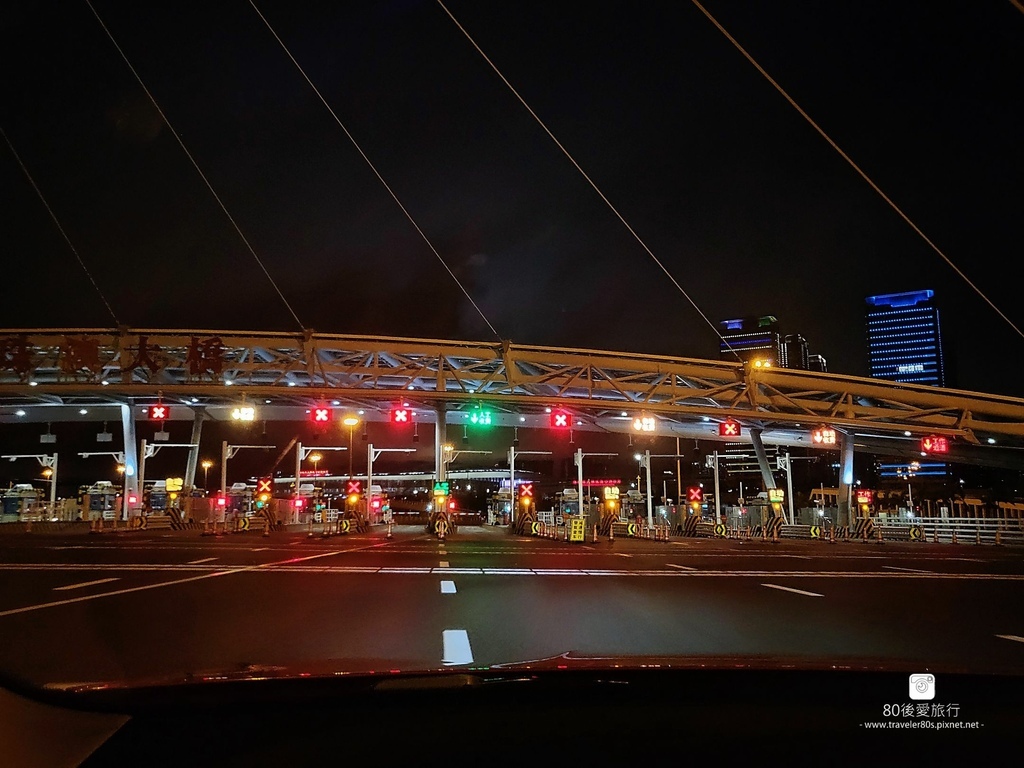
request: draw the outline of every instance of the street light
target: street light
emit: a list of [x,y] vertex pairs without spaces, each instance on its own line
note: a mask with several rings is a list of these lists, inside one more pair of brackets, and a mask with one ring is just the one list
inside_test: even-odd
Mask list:
[[349,461],[348,476],[351,480],[353,470],[352,445],[354,427],[359,424],[359,420],[356,416],[349,415],[344,418],[342,422],[349,430],[349,434],[348,457]]
[[213,466],[213,460],[205,459],[201,462],[201,466],[204,471],[204,491],[208,490],[208,473],[209,469]]
[[322,460],[323,456],[319,453],[313,453],[308,456],[309,460],[313,462],[314,466],[314,475],[315,477],[318,469],[318,463]]
[[129,512],[127,496],[127,484],[128,480],[127,467],[124,463],[119,463],[116,467],[117,472],[121,475],[123,480],[122,501],[122,518],[127,519]]

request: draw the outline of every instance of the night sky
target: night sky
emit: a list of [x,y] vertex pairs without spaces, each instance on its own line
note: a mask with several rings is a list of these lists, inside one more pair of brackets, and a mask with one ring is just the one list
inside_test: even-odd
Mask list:
[[[773,313],[786,333],[801,332],[834,372],[865,375],[864,296],[926,287],[936,291],[959,387],[1024,396],[1019,363],[1023,342],[844,162],[692,5],[684,2],[589,4],[450,0],[447,5],[712,320]],[[259,0],[260,8],[503,337],[521,343],[716,357],[719,341],[433,1],[421,0],[321,4]],[[247,2],[136,4],[94,0],[95,7],[190,149],[307,328],[327,332],[489,340],[494,338],[333,120]],[[1018,278],[1024,229],[1024,147],[1018,113],[1024,86],[1024,15],[1009,2],[708,2],[707,8],[1002,310],[1024,329]],[[41,0],[0,9],[0,123],[123,323],[136,327],[299,330],[85,4]],[[4,270],[0,327],[111,327],[112,321],[5,144],[0,144],[0,240]]]

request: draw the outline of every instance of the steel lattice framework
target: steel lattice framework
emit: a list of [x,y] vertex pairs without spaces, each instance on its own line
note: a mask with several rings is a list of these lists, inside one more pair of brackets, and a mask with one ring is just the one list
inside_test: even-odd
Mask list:
[[824,423],[852,433],[863,431],[896,435],[946,434],[976,445],[997,437],[1002,445],[1024,446],[1024,399],[975,392],[925,387],[840,375],[748,366],[729,362],[580,349],[573,350],[515,344],[342,335],[123,329],[0,330],[0,399],[6,405],[112,401],[151,402],[157,395],[213,405],[235,402],[244,394],[253,397],[284,396],[299,405],[325,397],[346,398],[348,402],[377,403],[411,397],[439,408],[459,410],[481,402],[516,412],[537,412],[550,405],[571,407],[591,420],[643,412],[671,422],[732,418],[748,426],[770,430]]

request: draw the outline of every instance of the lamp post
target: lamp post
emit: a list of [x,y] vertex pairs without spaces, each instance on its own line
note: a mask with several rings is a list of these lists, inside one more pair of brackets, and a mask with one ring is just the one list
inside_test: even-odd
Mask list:
[[201,466],[204,471],[204,491],[208,491],[208,473],[209,469],[213,466],[213,460],[205,459],[201,462]]
[[316,477],[319,463],[323,457],[320,453],[313,452],[315,453],[310,454],[308,458],[314,465],[314,477]]
[[353,431],[355,426],[359,424],[359,419],[354,416],[348,416],[343,419],[343,424],[348,427],[349,431],[348,460],[349,458],[348,479],[352,479],[353,464],[352,451]]
[[[50,493],[51,503],[55,503],[55,481],[54,472],[51,467],[45,467],[42,472],[42,476],[50,483]],[[51,510],[51,517],[55,517],[56,509],[54,505],[54,509]]]
[[127,519],[129,513],[127,495],[127,468],[125,464],[119,463],[116,468],[118,473],[121,475],[123,481],[122,496],[122,518]]

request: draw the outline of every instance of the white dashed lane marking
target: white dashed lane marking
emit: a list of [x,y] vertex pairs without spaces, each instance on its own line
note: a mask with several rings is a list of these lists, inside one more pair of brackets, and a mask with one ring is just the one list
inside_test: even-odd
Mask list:
[[806,596],[823,597],[823,594],[797,589],[778,585],[767,583],[763,583],[760,585],[765,587],[789,592]]
[[118,577],[111,577],[85,582],[59,587],[55,587],[53,591],[64,591],[87,587],[111,582],[119,580]]
[[442,642],[443,646],[443,655],[442,662],[446,665],[461,665],[474,663],[467,631],[462,629],[443,630]]
[[457,592],[456,587],[454,581],[448,580],[442,580],[440,583],[440,590],[442,594],[454,594]]

